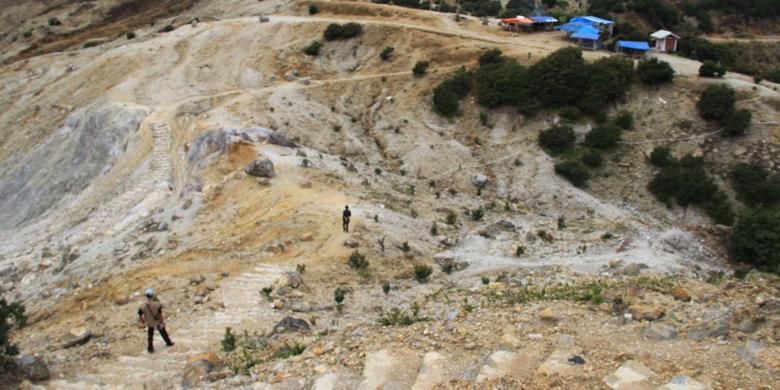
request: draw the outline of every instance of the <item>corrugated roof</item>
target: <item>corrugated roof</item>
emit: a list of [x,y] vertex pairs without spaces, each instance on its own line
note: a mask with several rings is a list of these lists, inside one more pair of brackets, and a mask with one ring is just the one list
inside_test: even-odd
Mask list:
[[585,22],[599,24],[603,24],[610,25],[615,23],[612,21],[593,16],[580,16],[582,17],[577,17],[570,19],[570,22]]
[[563,25],[556,27],[556,29],[567,32],[568,33],[574,33],[578,31],[580,29],[584,27],[590,27],[590,25],[586,23],[576,22],[570,22]]
[[598,40],[600,37],[600,31],[597,29],[590,26],[586,26],[579,29],[570,36],[574,39],[593,40]]
[[514,18],[511,18],[501,19],[501,23],[508,24],[534,24],[534,21],[524,16],[518,16]]
[[680,38],[680,37],[673,33],[669,31],[665,30],[660,30],[650,35],[652,38],[657,39],[664,39],[670,36],[672,36],[678,39]]
[[555,18],[550,16],[532,16],[531,19],[538,23],[555,23],[559,20]]
[[644,41],[625,41],[619,40],[617,43],[618,48],[623,48],[641,51],[645,51],[650,50],[648,43]]

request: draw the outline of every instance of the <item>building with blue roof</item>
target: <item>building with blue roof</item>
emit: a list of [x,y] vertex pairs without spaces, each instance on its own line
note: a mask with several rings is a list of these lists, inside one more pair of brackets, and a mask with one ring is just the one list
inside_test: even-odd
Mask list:
[[582,48],[594,50],[598,49],[603,46],[602,39],[603,34],[600,30],[587,23],[577,22],[570,22],[558,27],[556,29],[566,32],[568,38],[578,43]]
[[600,30],[602,34],[603,39],[607,40],[611,38],[613,33],[614,25],[615,23],[612,21],[597,17],[593,16],[578,16],[580,17],[575,17],[569,20],[569,23],[580,23],[589,25]]
[[617,52],[626,54],[633,57],[643,57],[650,48],[648,43],[644,41],[628,41],[618,40],[615,46],[615,51]]

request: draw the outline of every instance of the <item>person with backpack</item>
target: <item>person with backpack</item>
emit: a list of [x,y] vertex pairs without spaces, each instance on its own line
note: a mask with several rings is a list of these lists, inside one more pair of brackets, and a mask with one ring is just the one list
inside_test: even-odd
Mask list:
[[154,330],[157,329],[168,347],[175,345],[170,339],[165,327],[164,317],[162,310],[162,304],[154,300],[154,290],[148,287],[145,292],[146,299],[139,309],[138,312],[140,322],[147,327],[148,341],[147,351],[150,353],[154,353],[153,340]]
[[343,229],[344,233],[349,231],[349,226],[351,215],[351,211],[349,210],[349,206],[347,205],[344,210],[342,214]]

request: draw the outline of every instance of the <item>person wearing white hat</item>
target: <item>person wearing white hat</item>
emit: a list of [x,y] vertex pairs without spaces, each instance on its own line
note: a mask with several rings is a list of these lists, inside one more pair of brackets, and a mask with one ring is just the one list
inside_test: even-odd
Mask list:
[[166,330],[162,308],[162,304],[154,300],[154,290],[148,287],[145,292],[146,300],[141,306],[138,311],[139,319],[141,323],[147,327],[148,343],[147,351],[150,353],[154,353],[153,340],[154,330],[157,329],[168,347],[175,345],[170,339]]

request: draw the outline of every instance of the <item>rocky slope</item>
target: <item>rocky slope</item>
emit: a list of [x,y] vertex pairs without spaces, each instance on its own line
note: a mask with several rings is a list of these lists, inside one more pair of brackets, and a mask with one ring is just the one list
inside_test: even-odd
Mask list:
[[[778,278],[753,272],[744,279],[733,278],[721,244],[723,233],[695,210],[666,209],[644,189],[654,170],[644,159],[652,145],[668,144],[678,152],[701,153],[720,174],[736,160],[756,160],[776,171],[778,93],[775,85],[730,73],[725,80],[740,91],[740,105],[753,110],[755,126],[750,135],[735,141],[708,136],[707,124],[695,118],[695,100],[706,82],[694,77],[697,63],[679,58],[672,62],[680,76],[673,86],[653,90],[637,87],[614,110],[632,110],[638,122],[586,192],[555,175],[552,160],[536,145],[537,133],[559,120],[554,112],[527,118],[511,109],[493,110],[485,127],[476,102],[465,102],[462,116],[451,122],[431,112],[430,93],[441,78],[463,65],[472,67],[485,48],[496,47],[528,64],[566,44],[556,32],[513,37],[470,18],[458,23],[446,15],[357,2],[203,1],[172,17],[138,29],[136,39],[110,37],[102,45],[36,56],[0,67],[3,138],[0,144],[0,287],[6,299],[26,303],[32,323],[14,333],[12,341],[47,364],[51,379],[35,385],[51,388],[172,388],[196,384],[209,388],[649,388],[772,388],[778,376]],[[146,355],[142,330],[135,327],[137,303],[144,288],[153,286],[164,303],[175,347]],[[360,38],[325,43],[319,57],[311,58],[301,51],[333,22],[359,21],[365,28]],[[342,234],[338,219],[345,203],[354,211],[352,231]],[[354,250],[366,256],[369,265],[358,273],[346,264]],[[433,62],[426,77],[414,77],[409,70],[422,58]],[[234,352],[221,351],[228,326],[238,338]],[[253,169],[244,169],[259,159],[269,159],[274,169]],[[418,266],[429,265],[433,274],[415,281]],[[379,58],[386,45],[396,49],[390,61]],[[581,137],[594,124],[584,120],[575,129]],[[341,305],[333,301],[336,287],[346,294]],[[170,23],[177,28],[167,33],[157,31]],[[481,206],[484,218],[470,217]],[[309,17],[310,4],[321,11]],[[590,60],[607,54],[587,53]]]

